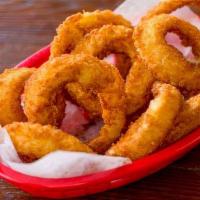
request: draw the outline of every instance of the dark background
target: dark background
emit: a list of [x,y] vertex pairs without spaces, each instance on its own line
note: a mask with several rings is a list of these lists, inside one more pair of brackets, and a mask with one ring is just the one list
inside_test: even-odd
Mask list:
[[[91,11],[97,9],[103,9],[108,8],[113,9],[123,1],[121,0],[25,0],[0,0],[0,66],[11,67],[15,65],[20,61],[50,42],[55,34],[55,28],[69,15],[81,10]],[[142,180],[124,187],[89,197],[79,198],[83,200],[90,199],[99,199],[103,200],[110,199],[124,199],[147,200],[200,200],[200,147],[198,147],[182,159],[171,165],[165,169],[157,173]],[[35,199],[0,180],[0,199],[11,200],[20,200]],[[0,70],[1,70],[5,67],[1,67]]]

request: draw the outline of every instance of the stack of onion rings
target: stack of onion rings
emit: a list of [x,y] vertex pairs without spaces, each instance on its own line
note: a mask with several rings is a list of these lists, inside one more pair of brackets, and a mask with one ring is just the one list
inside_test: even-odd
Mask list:
[[149,154],[156,150],[163,142],[173,124],[174,120],[177,115],[180,108],[182,104],[182,97],[179,91],[174,87],[170,85],[165,84],[155,83],[153,87],[153,91],[155,99],[151,101],[149,107],[145,113],[134,123],[130,126],[127,132],[121,137],[119,141],[115,144],[107,151],[107,155],[111,155],[128,157],[134,160]]
[[[90,141],[89,144],[96,152],[103,152],[120,136],[120,132],[125,122],[125,112],[124,110],[125,106],[124,83],[117,69],[111,66],[105,62],[91,56],[82,54],[78,55],[65,55],[50,60],[41,66],[26,83],[24,94],[24,111],[29,121],[35,123],[56,125],[59,120],[59,116],[57,116],[59,106],[56,102],[54,94],[62,90],[67,83],[78,82],[83,88],[92,90],[99,98],[102,109],[102,117],[105,124],[101,129],[99,135]],[[63,109],[61,113],[65,113]],[[96,82],[97,78],[99,82]]]
[[106,24],[121,25],[128,27],[131,27],[131,23],[123,18],[122,16],[115,14],[112,11],[108,10],[100,11],[96,11],[91,13],[87,12],[82,13],[78,13],[69,17],[58,27],[57,32],[57,36],[55,36],[53,41],[51,45],[51,58],[62,55],[62,54],[69,53],[73,50],[78,42],[88,33],[92,30],[96,28],[99,28]]
[[[103,58],[110,53],[121,53],[126,55],[130,58],[131,62],[130,69],[128,73],[125,76],[126,83],[125,84],[125,90],[127,98],[127,109],[126,113],[131,114],[135,112],[142,107],[148,102],[148,94],[154,79],[150,71],[149,72],[142,60],[136,58],[136,52],[134,46],[133,33],[132,29],[121,26],[112,25],[108,25],[98,29],[94,30],[84,37],[84,39],[80,41],[72,52],[74,54],[83,53],[95,56],[99,58]],[[79,102],[80,98],[76,97],[76,88],[73,92],[69,86],[67,90],[70,90],[70,94]],[[119,66],[119,71],[123,71],[124,64],[123,66]],[[87,105],[82,104],[86,109],[88,105]],[[87,94],[84,96],[87,96],[88,92],[84,92]]]
[[[169,32],[174,32],[180,36],[185,46],[192,46],[193,54],[198,58],[200,54],[200,31],[192,25],[168,14],[185,5],[200,5],[200,0],[184,0],[178,1],[164,0],[144,16],[138,26],[133,28],[130,23],[121,16],[113,13],[109,10],[79,13],[67,18],[59,27],[51,45],[51,58],[38,69],[30,69],[24,68],[8,70],[0,75],[0,124],[6,128],[20,157],[33,161],[55,150],[62,150],[92,153],[93,152],[116,156],[123,156],[136,160],[153,152],[161,146],[169,145],[186,135],[200,125],[200,75],[199,64],[189,62],[177,49],[165,42],[165,35]],[[103,120],[103,124],[94,136],[81,142],[79,135],[86,134],[81,132],[74,137],[58,129],[64,116],[67,97],[67,92],[77,104],[85,109],[94,122],[100,116]],[[101,59],[110,54],[117,54],[116,67]],[[21,100],[23,94],[23,103]]]

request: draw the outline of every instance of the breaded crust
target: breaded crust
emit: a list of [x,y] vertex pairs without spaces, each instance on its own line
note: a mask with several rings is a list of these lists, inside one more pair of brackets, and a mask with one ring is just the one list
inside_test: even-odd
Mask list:
[[153,93],[155,97],[150,103],[149,107],[145,113],[143,113],[141,117],[132,124],[130,126],[127,132],[121,137],[119,141],[115,144],[107,151],[107,155],[120,156],[128,157],[133,160],[138,159],[151,153],[157,149],[163,142],[173,125],[173,123],[182,105],[182,96],[178,90],[174,87],[170,85],[158,83],[156,82],[153,86]]
[[4,125],[17,121],[25,121],[27,120],[25,115],[24,114],[21,104],[21,96],[23,92],[25,83],[30,76],[32,75],[35,70],[34,68],[20,68],[18,69],[7,69],[1,74],[0,75],[0,125]]
[[101,129],[98,136],[90,141],[89,142],[89,146],[98,152],[103,152],[120,136],[120,132],[125,122],[125,103],[124,82],[116,68],[111,66],[107,63],[89,55],[78,54],[76,55],[64,55],[60,57],[57,57],[48,61],[39,68],[28,81],[26,85],[24,94],[25,98],[25,104],[24,109],[27,117],[30,122],[45,124],[53,124],[58,120],[57,112],[54,112],[57,106],[52,95],[56,93],[57,91],[62,90],[67,83],[76,82],[80,84],[83,88],[92,90],[98,97],[102,108],[102,117],[104,121],[104,125]]
[[83,152],[87,152],[89,153],[94,152],[85,144],[84,144],[75,137],[56,128],[50,125],[46,125],[44,126],[39,124],[35,124],[28,122],[16,122],[5,126],[6,130],[7,130],[16,149],[18,153],[22,158],[25,157],[29,159],[29,161],[32,161],[40,158],[51,152],[58,150],[72,151]]

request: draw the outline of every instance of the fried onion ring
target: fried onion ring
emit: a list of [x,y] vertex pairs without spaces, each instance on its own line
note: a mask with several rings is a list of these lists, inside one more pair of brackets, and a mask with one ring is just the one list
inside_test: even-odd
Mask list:
[[199,59],[200,53],[200,32],[197,28],[190,24],[173,16],[162,14],[163,15],[156,16],[142,23],[136,28],[135,35],[135,44],[141,56],[145,61],[147,63],[153,74],[158,80],[189,90],[196,90],[200,89],[200,64],[196,63],[192,63],[186,60],[180,52],[174,47],[168,44],[165,39],[165,35],[169,32],[174,32],[180,35],[186,45],[191,44],[194,55]]
[[[128,67],[130,68],[133,63],[136,56],[136,54],[134,46],[134,42],[132,38],[133,30],[130,28],[118,25],[104,25],[102,28],[93,30],[80,41],[72,52],[73,54],[82,53],[95,56],[101,59],[108,55],[112,53],[121,53],[127,55],[131,60],[131,65]],[[83,100],[90,94],[86,91],[82,91],[82,97],[81,99],[79,93],[81,92],[77,93],[77,88],[75,89],[71,88],[67,85],[69,92],[74,99],[79,102],[82,102],[82,106],[91,113],[96,113],[97,111],[100,115],[102,113],[101,109],[97,110],[95,109],[99,108],[98,103],[97,104],[98,100],[96,97],[96,101],[93,97],[93,103],[89,104],[88,103],[88,102]],[[98,105],[93,107],[95,110],[90,109],[91,105]],[[123,66],[119,66],[119,70],[122,71]],[[129,108],[129,113],[131,113],[131,111]],[[129,71],[128,69],[127,72]],[[125,76],[127,75],[126,73]],[[89,108],[87,107],[90,106]]]
[[92,90],[99,98],[102,109],[102,116],[104,121],[104,125],[101,129],[97,137],[89,141],[89,146],[98,152],[103,152],[120,136],[120,132],[125,122],[125,105],[124,82],[116,68],[111,66],[104,61],[101,61],[92,56],[86,55],[78,55],[64,55],[60,57],[57,57],[48,61],[39,68],[31,77],[25,85],[25,105],[24,107],[25,113],[29,121],[44,124],[48,124],[57,121],[57,119],[51,107],[56,107],[54,99],[52,96],[56,91],[62,90],[67,83],[78,82],[83,88]]
[[27,122],[16,122],[5,126],[6,129],[11,138],[12,141],[19,155],[23,158],[23,157],[28,158],[29,161],[33,161],[42,157],[51,152],[58,150],[72,151],[83,152],[92,152],[92,150],[85,144],[84,144],[75,137],[60,130],[50,125],[47,125],[43,126],[39,124],[35,124]]
[[147,20],[157,15],[164,14],[168,14],[184,6],[195,6],[193,5],[200,7],[200,0],[163,0],[161,1],[142,18],[142,20]]
[[157,149],[164,140],[170,129],[172,128],[174,120],[177,115],[182,104],[182,96],[178,90],[174,87],[170,85],[158,83],[156,82],[153,86],[153,92],[155,99],[151,101],[149,107],[145,113],[129,127],[128,131],[120,139],[120,140],[109,149],[106,154],[108,155],[129,157],[130,159],[135,160],[151,153]]
[[165,140],[164,145],[165,146],[177,141],[186,135],[190,133],[194,130],[200,126],[200,94],[197,95],[190,98],[186,101],[184,102],[183,107],[180,112],[176,119],[173,127],[170,133]]
[[[96,29],[92,31],[83,38],[76,46],[72,53],[76,54],[77,53],[83,53],[87,54],[92,55],[101,59],[112,53],[123,54],[127,55],[130,59],[133,65],[134,60],[136,56],[136,52],[134,46],[134,40],[132,39],[133,31],[133,30],[134,29],[119,25],[105,25],[99,29]],[[120,69],[124,67],[123,66],[118,66],[120,71],[124,71]],[[130,64],[129,68],[132,66]],[[128,73],[129,70],[127,70],[127,73]],[[125,74],[125,78],[126,76],[127,74]]]
[[113,13],[112,11],[108,10],[100,11],[98,10],[94,12],[89,13],[91,12],[78,13],[69,17],[58,27],[57,32],[57,36],[55,36],[53,41],[51,45],[51,51],[50,49],[51,54],[51,58],[62,55],[62,54],[69,53],[73,50],[77,43],[83,38],[85,34],[89,33],[90,31],[94,29],[99,28],[104,25],[109,24],[118,25],[122,25],[128,27],[132,27],[130,22],[125,19],[121,16]]
[[[127,99],[127,114],[132,114],[140,108],[147,103],[148,99],[149,88],[151,88],[153,81],[153,77],[150,71],[144,65],[141,59],[137,59],[135,63],[136,55],[134,45],[134,41],[132,37],[132,33],[133,33],[132,29],[117,25],[106,25],[101,28],[91,31],[76,47],[72,53],[83,53],[95,56],[101,58],[110,53],[122,53],[128,56],[131,60],[130,70],[126,81],[125,88]],[[81,101],[79,97],[75,97],[80,93],[77,94],[76,90],[72,91],[68,86],[68,89],[73,93],[71,94],[77,101]],[[83,107],[89,111],[87,102],[83,100]],[[89,92],[82,92],[83,96],[82,97],[87,96]],[[88,105],[95,105],[98,103],[94,102],[95,103]],[[124,66],[120,66],[119,69],[122,67]],[[97,106],[95,107],[93,108],[98,108]],[[101,112],[101,110],[98,111]]]
[[21,96],[23,92],[25,83],[26,81],[32,74],[35,70],[34,68],[21,68],[17,69],[6,69],[0,76],[0,124],[4,126],[4,125],[17,121],[26,121],[26,117],[21,106]]
[[68,93],[73,100],[77,102],[82,107],[87,111],[90,117],[91,118],[95,118],[99,116],[101,116],[102,112],[101,106],[97,96],[93,91],[84,89],[79,83],[75,82],[71,83],[69,83],[64,87],[66,88]]
[[142,62],[141,58],[137,58],[132,66],[126,79],[125,85],[126,103],[127,104],[126,113],[130,115],[130,114],[134,113],[145,106],[149,101],[150,99],[151,90],[150,90],[154,81],[155,81],[153,76],[151,72],[147,67],[143,61]]

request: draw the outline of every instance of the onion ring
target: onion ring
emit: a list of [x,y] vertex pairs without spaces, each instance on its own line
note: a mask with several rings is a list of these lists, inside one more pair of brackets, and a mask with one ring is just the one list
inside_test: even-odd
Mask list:
[[32,74],[35,70],[34,68],[21,68],[17,69],[6,69],[0,76],[0,124],[4,126],[5,125],[11,123],[15,121],[26,121],[26,117],[24,114],[21,104],[21,96],[23,92],[25,83],[26,81]]
[[180,113],[177,117],[175,121],[174,125],[170,133],[165,140],[164,145],[165,146],[175,142],[183,137],[200,126],[200,94],[197,95],[190,98],[186,101],[184,103]]
[[57,32],[57,36],[55,36],[51,45],[51,49],[50,50],[51,54],[51,58],[62,55],[62,54],[69,53],[73,50],[77,43],[83,38],[85,34],[89,33],[92,30],[100,27],[106,24],[121,25],[128,27],[132,27],[130,22],[125,19],[121,16],[113,13],[112,11],[108,10],[100,11],[98,10],[94,12],[89,13],[91,12],[78,13],[69,17],[58,27]]
[[51,152],[58,150],[72,151],[83,152],[87,152],[89,153],[93,151],[85,144],[84,144],[75,137],[52,126],[48,125],[43,126],[39,124],[35,124],[27,122],[16,122],[5,126],[6,129],[11,138],[12,141],[19,155],[23,158],[23,157],[28,158],[29,161],[33,161],[42,157]]
[[[130,59],[133,64],[133,62],[136,56],[136,52],[134,46],[134,40],[132,39],[133,31],[133,30],[134,29],[119,25],[105,25],[99,29],[96,29],[92,31],[83,38],[76,46],[72,53],[76,54],[76,53],[80,54],[81,53],[92,55],[101,59],[102,59],[108,55],[114,53],[127,55]],[[123,68],[123,66],[119,66],[119,72],[120,71],[124,71],[120,68]],[[129,70],[128,68],[127,73],[128,73]],[[129,68],[131,67],[131,65],[130,64]],[[126,76],[127,74],[125,74],[125,78]]]
[[134,113],[145,106],[149,101],[151,92],[150,89],[155,80],[150,70],[149,71],[147,67],[145,64],[141,59],[142,58],[137,58],[132,66],[126,79],[125,85],[126,103],[127,104],[126,113],[130,115]]
[[102,111],[100,103],[98,99],[97,95],[95,95],[93,91],[84,89],[79,83],[75,82],[71,83],[69,83],[64,87],[66,88],[68,93],[73,100],[77,102],[82,107],[87,111],[90,117],[91,118],[95,118],[99,116],[101,116]]
[[200,64],[196,63],[192,63],[186,60],[183,56],[175,47],[168,45],[165,39],[165,35],[169,32],[175,32],[183,38],[185,44],[191,44],[195,56],[198,57],[200,56],[200,32],[197,28],[190,24],[175,17],[166,14],[162,14],[154,17],[141,23],[136,29],[135,34],[135,44],[141,56],[145,61],[148,65],[156,79],[189,90],[196,90],[200,89]]
[[123,156],[128,157],[133,160],[140,158],[149,154],[156,150],[164,140],[170,129],[172,128],[174,120],[177,115],[182,104],[182,96],[178,90],[174,87],[170,85],[158,83],[156,82],[153,86],[153,92],[155,99],[151,101],[149,107],[145,113],[134,123],[130,126],[127,132],[121,137],[119,141],[115,144],[107,151],[106,155]]
[[[104,25],[102,28],[93,30],[80,41],[72,52],[73,54],[82,53],[90,55],[95,56],[101,59],[108,55],[112,53],[122,53],[126,55],[130,58],[132,63],[134,62],[135,57],[136,53],[134,47],[134,42],[132,38],[133,30],[130,28],[118,25]],[[101,114],[102,111],[98,105],[98,99],[93,98],[89,97],[89,99],[93,99],[93,102],[90,104],[84,99],[88,97],[88,95],[93,96],[87,91],[77,92],[77,87],[79,86],[72,86],[73,88],[67,86],[68,90],[70,94],[77,102],[81,103],[84,108],[91,113],[94,113]],[[118,67],[121,72],[124,65]],[[80,93],[82,93],[81,99],[80,97]],[[132,64],[128,67],[130,68]],[[91,106],[92,104],[92,109],[90,108]],[[129,112],[131,112],[130,109]],[[129,71],[128,69],[127,72]],[[127,75],[126,73],[125,76]]]
[[143,20],[147,20],[157,15],[164,14],[168,14],[184,6],[195,6],[193,5],[200,7],[200,1],[198,0],[162,0],[162,1],[147,13],[142,19]]
[[57,121],[57,117],[54,113],[51,108],[56,107],[54,99],[52,96],[56,91],[62,90],[67,83],[77,82],[84,88],[92,90],[99,98],[102,109],[102,117],[104,121],[104,125],[101,129],[97,137],[89,141],[89,146],[98,152],[103,152],[120,136],[120,132],[125,122],[125,105],[124,82],[116,68],[111,66],[107,63],[89,55],[78,55],[64,55],[60,57],[57,57],[48,61],[39,68],[31,77],[27,82],[25,86],[25,105],[24,107],[25,113],[29,121],[44,124],[48,124]]
[[[132,29],[117,25],[106,25],[101,28],[91,31],[88,35],[87,34],[81,42],[77,45],[72,53],[83,53],[95,56],[101,58],[110,53],[122,53],[128,56],[131,60],[131,64],[129,73],[126,81],[125,88],[127,99],[127,114],[131,114],[133,113],[143,106],[148,102],[148,92],[152,85],[153,81],[153,77],[150,71],[144,65],[140,58],[135,62],[134,62],[136,58],[136,54],[134,46],[134,41],[132,38],[132,33],[133,33]],[[71,95],[79,102],[81,98],[77,97],[77,90],[73,90]],[[83,107],[89,110],[87,107],[94,104],[96,105],[98,103],[88,104],[83,98]],[[88,96],[88,92],[82,92],[83,96]],[[120,66],[119,69],[123,67],[124,66]],[[96,110],[97,106],[95,107],[93,106]],[[99,109],[99,114],[101,111]]]

